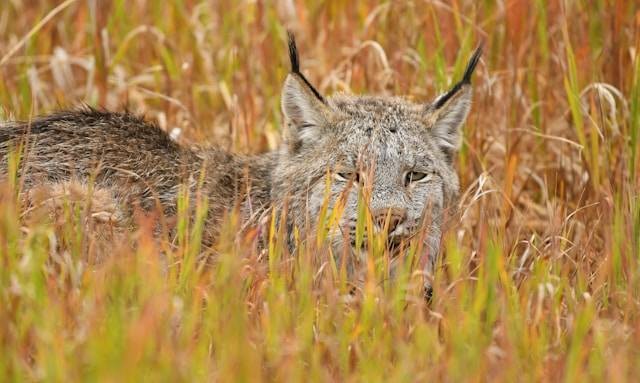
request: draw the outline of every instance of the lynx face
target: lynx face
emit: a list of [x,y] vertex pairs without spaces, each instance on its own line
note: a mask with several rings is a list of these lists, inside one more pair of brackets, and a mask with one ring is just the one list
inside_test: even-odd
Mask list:
[[301,229],[308,227],[315,231],[314,218],[319,216],[323,203],[328,200],[330,208],[343,208],[338,230],[330,232],[335,254],[344,254],[345,247],[356,259],[366,253],[365,249],[355,248],[359,198],[373,218],[374,231],[385,233],[389,249],[394,253],[399,246],[414,238],[420,238],[425,244],[425,271],[431,274],[437,255],[444,212],[449,202],[456,197],[458,190],[458,178],[453,165],[453,158],[459,147],[461,126],[469,111],[471,99],[469,80],[480,54],[479,49],[470,62],[463,80],[450,91],[428,103],[415,103],[396,97],[354,96],[340,95],[325,99],[310,84],[299,71],[295,44],[290,37],[290,50],[292,72],[285,81],[282,98],[282,107],[286,125],[286,142],[273,176],[274,198],[288,198],[292,223]]

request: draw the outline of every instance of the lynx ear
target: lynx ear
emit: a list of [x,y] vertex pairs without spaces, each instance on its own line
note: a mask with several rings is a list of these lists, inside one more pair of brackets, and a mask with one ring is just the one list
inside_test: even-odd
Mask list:
[[282,94],[281,104],[287,128],[288,139],[297,146],[303,143],[310,143],[317,140],[321,135],[322,127],[327,123],[327,117],[328,107],[313,95],[296,74],[289,74],[286,79],[283,87]]
[[448,157],[452,157],[460,147],[461,127],[465,120],[470,110],[472,96],[471,81],[471,77],[479,60],[482,53],[482,45],[480,45],[474,53],[467,66],[462,80],[456,84],[446,93],[436,98],[432,103],[427,106],[427,118],[431,129],[431,133]]
[[322,127],[326,124],[330,111],[324,99],[320,94],[309,82],[299,70],[299,59],[293,34],[289,31],[288,35],[289,51],[289,55],[291,63],[291,72],[287,77],[284,83],[281,99],[281,105],[288,131],[288,140],[293,151],[299,148],[301,144],[308,143],[315,141],[321,136]]

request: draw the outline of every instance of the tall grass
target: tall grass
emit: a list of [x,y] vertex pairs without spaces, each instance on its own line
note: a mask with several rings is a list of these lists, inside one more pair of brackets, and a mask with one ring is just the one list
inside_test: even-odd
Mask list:
[[[346,300],[344,274],[319,244],[305,244],[296,258],[291,258],[275,212],[265,251],[259,247],[255,230],[238,235],[241,223],[232,208],[225,223],[213,265],[203,267],[200,261],[212,252],[199,246],[207,200],[180,196],[176,239],[154,235],[154,220],[141,214],[133,231],[115,235],[107,248],[98,246],[100,233],[88,227],[90,211],[82,201],[69,201],[56,217],[32,215],[19,197],[18,155],[6,162],[10,176],[0,188],[0,375],[2,380],[93,381],[296,380],[377,381],[603,381],[636,381],[640,375],[640,58],[640,8],[636,1],[500,2],[255,1],[38,1],[5,1],[0,8],[0,102],[3,118],[25,118],[81,103],[142,111],[184,142],[213,143],[235,151],[254,153],[276,148],[280,140],[279,91],[288,68],[284,39],[287,26],[297,32],[305,73],[326,94],[341,91],[412,95],[413,99],[428,100],[456,80],[477,42],[484,41],[487,50],[474,81],[476,101],[465,128],[464,147],[456,160],[463,186],[458,212],[443,237],[443,255],[436,271],[434,301],[427,306],[421,298],[421,277],[408,260],[396,283],[385,283],[384,256],[371,257],[369,283],[351,300]],[[84,261],[93,253],[105,255],[99,267]]]

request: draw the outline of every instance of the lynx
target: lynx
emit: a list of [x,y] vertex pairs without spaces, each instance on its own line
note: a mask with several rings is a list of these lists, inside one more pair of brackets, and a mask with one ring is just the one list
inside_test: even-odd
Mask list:
[[299,57],[293,35],[289,34],[288,42],[291,71],[285,79],[281,96],[281,103],[284,120],[284,139],[280,150],[255,156],[243,156],[212,147],[190,147],[179,145],[158,127],[128,113],[115,113],[88,108],[60,112],[26,122],[10,122],[0,125],[0,179],[6,176],[8,152],[22,145],[24,152],[20,178],[27,193],[43,188],[50,190],[87,189],[92,185],[104,198],[113,200],[106,219],[120,221],[131,215],[135,207],[150,211],[159,206],[166,217],[175,215],[177,195],[182,188],[195,189],[204,171],[202,190],[210,201],[204,242],[215,243],[221,219],[228,210],[239,203],[245,219],[249,220],[269,207],[289,209],[285,224],[291,233],[294,228],[315,232],[317,223],[312,219],[318,216],[326,201],[331,209],[339,204],[342,212],[338,230],[331,231],[329,240],[334,253],[358,259],[366,255],[366,248],[356,248],[358,208],[363,199],[374,224],[375,232],[385,232],[389,249],[396,255],[406,247],[400,245],[420,235],[424,250],[425,291],[430,292],[430,278],[437,258],[443,221],[458,193],[459,183],[453,160],[461,142],[461,127],[470,109],[472,94],[470,80],[481,54],[479,47],[469,61],[461,81],[431,102],[417,103],[398,97],[340,94],[329,97],[322,96],[300,71]]

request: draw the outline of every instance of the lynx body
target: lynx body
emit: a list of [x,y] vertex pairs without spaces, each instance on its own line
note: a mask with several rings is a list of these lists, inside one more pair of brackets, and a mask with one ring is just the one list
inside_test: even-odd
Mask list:
[[[210,200],[205,241],[213,243],[217,235],[219,223],[225,212],[239,203],[247,220],[262,208],[288,206],[287,227],[315,230],[315,221],[326,199],[332,208],[339,200],[343,211],[338,229],[331,232],[331,242],[336,254],[350,254],[358,258],[367,251],[355,248],[359,195],[364,197],[377,231],[386,231],[390,248],[411,239],[421,232],[426,251],[425,272],[430,275],[436,260],[445,212],[457,195],[459,186],[453,160],[460,143],[460,130],[470,108],[471,92],[470,79],[481,52],[477,50],[468,65],[462,80],[446,93],[427,103],[415,103],[396,97],[339,95],[324,98],[300,72],[298,55],[293,37],[289,35],[289,50],[292,69],[284,83],[281,102],[285,123],[283,145],[278,151],[250,157],[229,153],[217,148],[193,148],[179,145],[158,127],[130,114],[83,109],[57,113],[25,123],[11,122],[0,125],[0,179],[6,171],[8,152],[24,144],[24,151],[21,177],[27,191],[36,187],[69,183],[92,184],[112,197],[122,209],[117,216],[127,217],[136,205],[145,211],[160,207],[166,216],[175,214],[178,193],[184,186],[194,190],[204,170],[202,190]],[[327,194],[326,175],[332,177]]]

